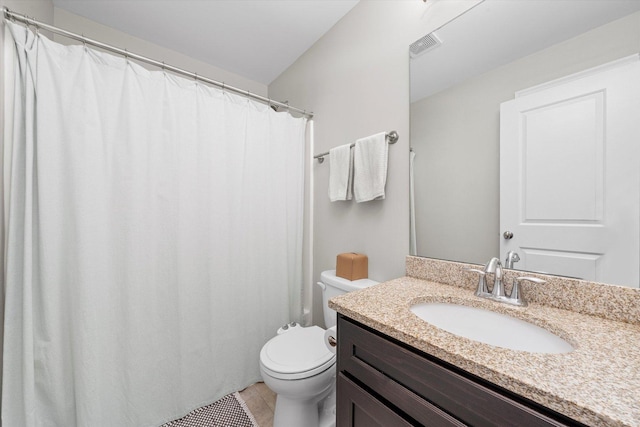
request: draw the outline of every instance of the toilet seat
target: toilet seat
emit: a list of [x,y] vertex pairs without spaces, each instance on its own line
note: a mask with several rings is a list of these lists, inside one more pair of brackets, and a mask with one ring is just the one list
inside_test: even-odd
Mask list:
[[335,364],[336,358],[335,354],[330,351],[324,343],[324,334],[325,330],[317,326],[298,328],[274,337],[264,345],[260,353],[260,362],[265,372],[272,377],[287,380],[292,380],[306,378],[316,375],[330,368]]

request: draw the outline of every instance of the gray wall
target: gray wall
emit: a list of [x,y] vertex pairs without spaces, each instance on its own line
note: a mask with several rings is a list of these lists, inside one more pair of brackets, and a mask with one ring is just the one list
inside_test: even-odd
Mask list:
[[[174,51],[122,32],[71,13],[59,8],[54,8],[54,22],[57,26],[93,39],[138,53],[149,57],[187,70],[251,92],[259,95],[266,96],[268,91],[266,85],[227,71],[209,64],[192,58],[179,52]],[[62,44],[74,44],[78,42],[67,38],[55,35],[53,40]],[[148,68],[155,68],[146,64],[140,64]],[[156,7],[151,2],[150,7]]]
[[517,91],[623,57],[640,52],[640,13],[635,13],[492,71],[412,104],[411,109],[411,124],[412,144],[416,153],[415,166],[418,255],[477,263],[483,263],[499,253],[499,149],[499,103],[512,99]]
[[[409,81],[408,44],[435,29],[475,3],[470,1],[453,1],[446,4],[436,2],[425,15],[425,3],[417,1],[362,1],[322,38],[269,86],[269,97],[289,100],[292,104],[314,110],[315,153],[325,152],[332,148],[378,132],[396,130],[400,136],[399,142],[389,148],[389,161],[385,200],[361,203],[349,202],[330,202],[328,196],[328,160],[321,164],[314,162],[312,171],[314,207],[313,214],[313,281],[319,280],[321,271],[335,268],[336,255],[343,252],[361,252],[369,256],[369,278],[381,281],[403,276],[405,257],[409,252],[408,150],[409,146]],[[322,302],[319,288],[314,286],[313,321],[322,325]]]

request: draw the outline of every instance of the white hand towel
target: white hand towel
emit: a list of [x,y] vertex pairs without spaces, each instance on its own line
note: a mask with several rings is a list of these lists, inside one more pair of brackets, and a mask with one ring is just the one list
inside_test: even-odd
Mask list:
[[348,144],[333,148],[329,152],[329,197],[332,202],[352,199],[353,162],[353,154],[350,145]]
[[357,140],[355,144],[354,157],[354,193],[356,202],[362,202],[385,198],[385,189],[387,173],[388,155],[388,145],[386,142],[386,133],[384,132]]

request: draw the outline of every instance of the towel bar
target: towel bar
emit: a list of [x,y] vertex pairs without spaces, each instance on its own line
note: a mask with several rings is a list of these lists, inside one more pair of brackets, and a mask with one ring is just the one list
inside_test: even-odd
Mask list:
[[[388,144],[394,144],[398,141],[399,137],[398,133],[394,130],[395,131],[388,132],[386,135],[387,141],[388,139]],[[317,159],[319,163],[323,163],[324,161],[324,157],[330,154],[328,153],[330,152],[326,152],[314,156],[314,159]],[[352,143],[349,147],[354,147],[356,143]]]

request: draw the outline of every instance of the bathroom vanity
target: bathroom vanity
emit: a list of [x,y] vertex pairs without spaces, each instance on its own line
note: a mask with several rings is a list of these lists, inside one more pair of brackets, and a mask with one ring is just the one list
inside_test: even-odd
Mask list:
[[[640,426],[640,420],[640,308],[640,293],[636,290],[542,275],[549,281],[544,287],[532,285],[524,290],[531,304],[527,307],[512,307],[473,296],[475,279],[464,273],[465,264],[408,257],[406,277],[386,282],[371,288],[332,299],[329,305],[340,313],[338,325],[337,426],[399,426],[408,425],[451,426]],[[570,343],[575,348],[571,352],[549,354],[514,350],[488,345],[447,332],[428,323],[411,312],[410,306],[423,302],[447,302],[490,310],[524,320],[546,329]]]
[[530,427],[542,426],[584,426],[525,399],[494,386],[447,363],[411,348],[393,339],[343,316],[338,316],[339,342],[337,385],[339,405],[337,415],[338,425],[359,427],[415,425],[415,422],[427,426],[513,426],[522,425]]

